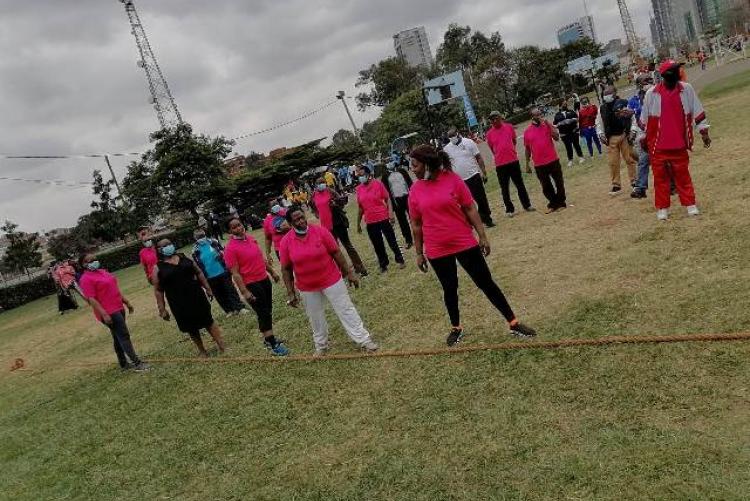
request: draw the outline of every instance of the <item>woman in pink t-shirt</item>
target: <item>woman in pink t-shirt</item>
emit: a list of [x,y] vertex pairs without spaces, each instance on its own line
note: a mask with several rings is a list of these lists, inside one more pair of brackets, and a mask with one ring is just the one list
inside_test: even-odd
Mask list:
[[100,263],[93,254],[89,253],[81,256],[79,260],[80,265],[83,270],[79,283],[83,294],[94,313],[96,319],[106,325],[109,329],[113,339],[115,352],[120,366],[122,370],[133,369],[138,372],[149,370],[149,365],[141,361],[133,347],[126,321],[125,306],[131,315],[134,311],[133,305],[121,294],[116,277],[100,267]]
[[[457,262],[461,265],[476,285],[505,318],[509,325],[511,334],[521,337],[534,337],[535,331],[519,322],[501,290],[494,281],[485,259],[490,252],[490,245],[474,201],[465,183],[451,170],[450,159],[446,153],[438,151],[430,145],[422,145],[411,151],[411,169],[418,179],[410,193],[409,206],[415,240],[418,267],[426,273],[428,259],[443,287],[445,304],[451,321],[451,330],[447,338],[447,345],[452,346],[461,341],[465,333],[461,326],[458,299],[458,287]],[[472,227],[480,238],[477,242]]]
[[368,352],[375,352],[379,346],[373,342],[349,296],[342,274],[351,285],[359,287],[359,279],[344,258],[334,238],[328,230],[320,226],[308,224],[304,211],[299,207],[291,207],[287,213],[287,219],[292,228],[282,240],[280,247],[280,258],[283,276],[289,299],[286,303],[293,307],[297,307],[301,297],[312,328],[316,356],[323,356],[328,351],[328,326],[325,316],[324,299],[327,299],[350,338],[362,349]]
[[372,172],[369,167],[359,165],[356,170],[359,184],[355,189],[359,208],[357,223],[358,234],[362,232],[361,223],[363,216],[367,227],[367,232],[372,244],[378,260],[381,272],[386,272],[389,264],[389,258],[383,240],[383,236],[392,250],[396,262],[400,268],[405,268],[405,262],[399,247],[393,227],[395,219],[389,194],[382,182],[372,177]]

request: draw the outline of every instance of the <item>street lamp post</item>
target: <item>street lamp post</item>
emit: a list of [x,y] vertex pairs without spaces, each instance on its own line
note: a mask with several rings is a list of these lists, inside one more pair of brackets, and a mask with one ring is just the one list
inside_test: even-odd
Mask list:
[[345,110],[350,121],[356,136],[358,138],[361,136],[349,109],[345,97],[345,91],[339,91],[336,96],[343,104]]

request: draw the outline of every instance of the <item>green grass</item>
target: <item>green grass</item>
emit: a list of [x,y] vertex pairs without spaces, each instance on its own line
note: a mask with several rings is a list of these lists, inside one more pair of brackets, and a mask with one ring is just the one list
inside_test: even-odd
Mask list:
[[745,88],[750,85],[750,71],[746,71],[728,77],[709,85],[700,93],[703,98],[716,98]]
[[[309,500],[415,499],[419,500],[586,499],[746,499],[750,484],[750,343],[652,345],[473,353],[419,358],[263,364],[159,364],[150,374],[122,374],[115,368],[109,335],[84,310],[59,318],[52,297],[0,315],[0,499],[229,499]],[[493,250],[488,262],[518,313],[547,339],[674,333],[750,331],[747,248],[750,231],[745,129],[736,111],[750,105],[750,89],[739,87],[706,100],[715,143],[711,150],[695,151],[692,170],[703,216],[689,220],[678,207],[667,225],[656,222],[651,202],[608,197],[608,172],[603,158],[565,171],[572,208],[556,215],[524,214],[489,231]],[[419,273],[411,261],[407,270],[368,277],[362,289],[351,293],[368,327],[385,350],[442,348],[448,325],[436,277]],[[180,342],[173,323],[158,321],[153,299],[140,270],[133,268],[118,273],[123,289],[137,307],[129,322],[137,349],[148,358],[192,356],[192,346]],[[508,339],[499,316],[462,273],[461,305],[469,344],[494,343]],[[313,346],[303,313],[284,307],[281,287],[276,287],[275,329],[296,353],[309,353]],[[233,355],[264,355],[253,318],[219,319]],[[335,352],[352,350],[338,323],[331,321]],[[376,268],[373,253],[361,235],[354,239],[371,270]],[[16,357],[25,358],[30,371],[10,373],[7,369]],[[534,202],[543,205],[537,181],[526,177]],[[495,178],[489,185],[493,209],[501,216]]]

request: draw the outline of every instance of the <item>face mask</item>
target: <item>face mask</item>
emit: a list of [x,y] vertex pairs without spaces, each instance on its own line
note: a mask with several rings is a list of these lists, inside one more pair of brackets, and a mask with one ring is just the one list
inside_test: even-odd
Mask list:
[[425,170],[424,177],[423,179],[426,180],[430,180],[432,176],[431,174],[432,174],[429,170]]
[[360,184],[367,184],[369,180],[368,176],[364,175],[362,176],[358,176],[358,180]]
[[90,263],[86,264],[86,268],[89,270],[94,271],[98,270],[100,267],[100,262],[97,260],[93,260],[95,261],[89,262]]
[[607,103],[610,103],[614,101],[614,95],[610,94],[608,94],[603,96],[603,101]]
[[204,236],[200,237],[199,236],[196,240],[198,244],[203,244],[207,242],[207,238]]
[[271,213],[275,215],[279,213],[280,212],[282,208],[280,205],[276,204],[271,207]]
[[161,248],[161,254],[165,257],[170,257],[174,255],[176,251],[174,244],[170,244]]
[[328,186],[324,183],[320,183],[322,184],[317,184],[316,187],[317,190],[322,192],[323,190],[324,192],[327,187]]
[[458,145],[461,141],[461,140],[460,136],[453,136],[455,137],[451,137],[450,140],[454,145]]
[[150,239],[143,242],[144,247],[149,248],[153,246],[153,240]]
[[295,233],[300,236],[303,236],[307,234],[308,230],[307,226],[306,228],[303,229],[295,228]]

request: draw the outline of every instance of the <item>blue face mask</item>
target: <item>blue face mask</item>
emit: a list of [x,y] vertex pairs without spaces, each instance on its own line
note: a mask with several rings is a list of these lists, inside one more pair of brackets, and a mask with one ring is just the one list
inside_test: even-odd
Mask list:
[[100,269],[100,263],[98,260],[94,260],[94,261],[89,262],[86,266],[87,269],[93,271]]
[[326,183],[316,184],[316,189],[319,191],[325,191],[327,187]]
[[161,254],[166,257],[170,257],[174,255],[176,251],[174,244],[170,244],[161,248]]
[[277,204],[271,207],[271,213],[275,215],[280,213],[278,212],[280,212],[282,208],[281,206]]
[[367,184],[368,180],[369,182],[369,177],[365,175],[361,176],[358,176],[358,180],[360,184]]
[[303,229],[295,228],[295,233],[298,235],[303,236],[307,234],[308,232],[308,228],[306,227]]

